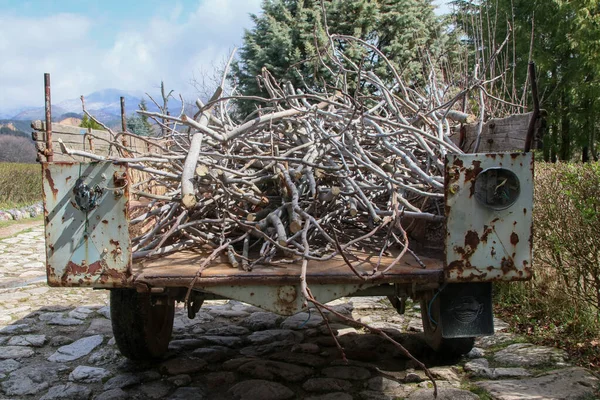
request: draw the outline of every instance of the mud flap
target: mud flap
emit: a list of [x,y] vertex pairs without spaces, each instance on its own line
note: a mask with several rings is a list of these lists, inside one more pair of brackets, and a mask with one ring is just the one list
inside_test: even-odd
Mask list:
[[440,299],[440,317],[442,329],[442,337],[447,338],[455,338],[470,337],[490,335],[494,334],[492,299],[492,284],[488,282],[484,283],[463,283],[449,284],[439,293]]

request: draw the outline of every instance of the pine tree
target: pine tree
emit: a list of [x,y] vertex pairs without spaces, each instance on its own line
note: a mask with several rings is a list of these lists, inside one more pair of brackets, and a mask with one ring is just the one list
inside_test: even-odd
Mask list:
[[[239,59],[232,67],[232,75],[242,93],[247,95],[264,96],[255,78],[265,67],[278,79],[288,80],[296,87],[301,88],[307,85],[312,88],[321,88],[321,79],[329,79],[328,72],[319,59],[319,54],[326,51],[328,44],[320,1],[312,0],[264,0],[262,6],[263,14],[251,16],[255,27],[246,31]],[[374,45],[387,56],[408,81],[417,84],[423,80],[422,69],[425,52],[433,52],[433,58],[439,57],[442,32],[440,23],[434,14],[430,0],[329,0],[325,3],[327,22],[330,33],[356,36]],[[391,77],[391,72],[374,53],[352,43],[341,43],[344,54],[357,63],[373,69],[383,78]],[[242,111],[248,113],[253,108],[255,104],[242,106]]]
[[[149,117],[146,115],[141,114],[140,117],[145,131],[148,132],[148,136],[152,136],[154,131],[153,125],[149,122]],[[145,100],[146,99],[142,99],[139,105],[139,109],[143,111],[148,111],[147,104]]]
[[80,124],[80,127],[86,128],[97,129],[104,129],[102,126],[93,120],[89,118],[85,113],[82,118],[82,120]]
[[[127,129],[139,136],[154,136],[154,129],[152,125],[149,121],[148,116],[142,115],[132,114],[127,120]],[[143,98],[138,106],[141,111],[147,111],[147,104]]]

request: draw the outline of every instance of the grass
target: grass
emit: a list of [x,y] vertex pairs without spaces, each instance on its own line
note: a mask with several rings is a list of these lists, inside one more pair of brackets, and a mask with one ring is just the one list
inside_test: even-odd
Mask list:
[[39,223],[43,222],[44,216],[40,215],[35,217],[22,220],[0,221],[0,240],[10,238],[15,236],[21,233],[25,233],[31,231],[35,226],[31,226],[30,228],[18,229],[14,230],[8,229],[6,233],[1,231],[5,228],[9,228],[15,225],[24,225],[22,226],[31,225],[36,225],[33,223]]
[[471,392],[477,395],[480,399],[481,400],[493,400],[493,399],[489,392],[482,388],[477,386],[474,384],[470,382],[466,382],[461,385],[461,389],[470,391]]
[[36,221],[43,221],[43,215],[38,215],[38,216],[21,220],[0,221],[0,228],[3,228],[8,227],[13,225],[26,224]]
[[31,164],[9,163],[2,162],[0,165],[0,210],[25,206],[33,204],[42,200],[41,185],[41,169],[39,164]]
[[[566,350],[574,362],[584,367],[597,369],[600,365],[600,334],[598,321],[594,318],[592,310],[578,310],[568,298],[568,292],[547,292],[545,298],[536,297],[537,290],[531,289],[532,283],[510,283],[512,295],[507,297],[506,293],[498,293],[496,303],[496,314],[510,325],[513,332],[526,336],[527,340],[535,344],[556,347]],[[519,296],[515,295],[516,291],[520,292]]]
[[485,350],[486,354],[493,354],[499,351],[504,349],[509,346],[514,344],[525,343],[529,343],[528,339],[526,337],[520,336],[516,336],[514,340],[509,340],[500,344],[488,347]]

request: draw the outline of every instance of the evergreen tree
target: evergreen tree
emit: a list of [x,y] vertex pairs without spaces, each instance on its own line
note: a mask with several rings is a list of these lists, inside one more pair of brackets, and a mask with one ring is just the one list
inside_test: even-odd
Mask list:
[[[154,129],[152,125],[149,121],[148,116],[144,115],[132,114],[127,120],[127,128],[133,133],[140,136],[154,136]],[[138,106],[141,111],[147,111],[147,106],[146,102],[143,98]]]
[[80,124],[80,127],[86,128],[97,129],[99,130],[104,129],[102,126],[93,120],[89,118],[85,113],[82,118],[82,120]]
[[[552,0],[455,0],[455,22],[462,29],[471,44],[476,41],[492,50],[507,34],[507,25],[496,21],[511,21],[514,40],[509,41],[509,55],[514,51],[516,68],[510,71],[518,85],[514,93],[495,93],[508,100],[515,100],[514,94],[520,99],[523,92],[530,97],[530,88],[525,86],[531,45],[531,58],[536,64],[541,105],[548,113],[547,121],[549,129],[544,138],[544,158],[549,161],[560,159],[568,161],[575,157],[586,161],[598,158],[596,133],[600,127],[600,116],[597,112],[600,94],[600,0],[576,0],[572,1]],[[478,26],[482,27],[482,34],[476,34]],[[532,24],[534,28],[534,39],[531,43]],[[531,106],[532,102],[529,98],[527,104]]]
[[[153,126],[150,122],[148,117],[149,116],[141,114],[140,117],[145,130],[149,134],[147,135],[152,136],[154,131]],[[139,105],[139,109],[143,111],[148,111],[147,104],[145,100],[146,99],[142,99]]]
[[[321,79],[329,80],[328,70],[322,64],[319,55],[326,51],[329,45],[325,30],[320,0],[264,0],[261,15],[251,15],[255,27],[245,32],[243,45],[239,54],[239,59],[232,67],[232,75],[242,93],[247,95],[264,96],[255,78],[265,66],[277,79],[290,81],[297,89],[307,85],[313,89],[321,87]],[[409,82],[419,84],[422,80],[422,64],[425,51],[431,52],[434,59],[442,55],[439,46],[442,33],[440,21],[435,17],[430,0],[326,0],[325,4],[327,23],[330,32],[358,37],[372,44],[386,55]],[[339,43],[345,54],[356,63],[375,70],[382,78],[391,77],[391,73],[375,53],[353,43]],[[248,113],[255,105],[244,105],[241,110]]]

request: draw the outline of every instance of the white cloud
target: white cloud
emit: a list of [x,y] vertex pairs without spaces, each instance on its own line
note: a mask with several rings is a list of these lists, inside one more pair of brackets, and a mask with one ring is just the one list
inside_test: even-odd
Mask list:
[[168,10],[158,10],[156,16],[142,24],[138,21],[130,26],[137,26],[117,33],[112,44],[103,48],[98,44],[104,42],[92,36],[100,31],[93,20],[85,16],[73,14],[60,14],[39,18],[4,15],[0,17],[0,111],[23,106],[39,106],[43,104],[43,72],[50,72],[52,76],[52,89],[53,103],[104,88],[151,91],[164,79],[167,86],[185,94],[193,91],[188,82],[200,71],[210,71],[214,65],[227,57],[232,47],[241,44],[243,29],[250,27],[249,13],[257,13],[260,9],[260,0],[222,0],[217,2],[203,0],[193,11],[175,4]]

